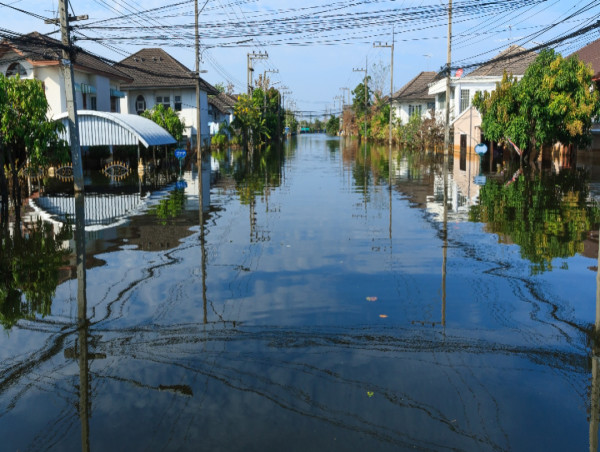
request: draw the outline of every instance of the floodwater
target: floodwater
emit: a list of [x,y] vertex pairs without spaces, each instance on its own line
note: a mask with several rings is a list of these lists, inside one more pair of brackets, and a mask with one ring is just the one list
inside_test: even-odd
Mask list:
[[[3,238],[2,281],[13,281],[1,294],[6,300],[0,310],[4,331],[0,335],[0,428],[2,451],[396,451],[400,450],[531,451],[597,450],[600,392],[595,326],[597,322],[598,211],[590,202],[596,194],[593,168],[551,170],[519,176],[512,171],[480,177],[478,160],[445,167],[441,156],[395,152],[390,170],[387,148],[368,147],[319,135],[302,135],[251,160],[236,152],[215,153],[203,172],[201,213],[197,172],[183,169],[181,181],[153,191],[101,196],[86,192],[87,231],[83,234],[53,236],[55,229],[30,233],[25,239]],[[54,205],[54,218],[60,218],[60,198],[46,194],[38,205]],[[66,265],[60,250],[65,242],[73,250]],[[83,212],[81,204],[72,202],[70,214]]]

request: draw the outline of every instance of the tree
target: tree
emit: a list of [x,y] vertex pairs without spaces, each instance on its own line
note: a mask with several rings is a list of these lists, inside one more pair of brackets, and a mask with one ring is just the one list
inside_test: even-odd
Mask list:
[[358,118],[362,118],[368,110],[371,105],[372,91],[369,84],[371,77],[367,77],[367,84],[366,89],[367,93],[365,98],[365,86],[364,82],[358,84],[352,92],[353,96],[353,104],[352,102],[353,109],[356,114]]
[[327,134],[332,135],[337,135],[339,131],[339,120],[340,118],[333,115],[332,114],[326,124],[326,130]]
[[178,114],[169,107],[165,108],[164,104],[157,104],[150,110],[142,112],[141,116],[151,120],[163,128],[174,137],[177,142],[181,141],[183,137],[183,132],[185,128],[185,123],[178,115]]
[[224,93],[226,92],[226,88],[224,83],[222,82],[214,84],[214,88],[220,93]]
[[[52,160],[64,161],[68,160],[68,150],[65,142],[59,138],[59,133],[65,130],[61,122],[48,120],[47,113],[49,108],[42,83],[38,80],[21,80],[18,76],[9,78],[0,74],[0,170],[0,189],[1,199],[0,220],[3,224],[7,224],[8,218],[8,185],[12,187],[11,196],[17,222],[20,218],[21,195],[20,176],[26,167],[36,170],[47,165]],[[6,166],[10,176],[10,185],[4,170]]]
[[564,145],[572,145],[580,146],[588,143],[592,117],[597,116],[600,112],[600,93],[596,90],[591,89],[593,70],[575,56],[565,59],[553,50],[544,49],[526,71],[520,82],[505,74],[494,93],[477,93],[473,104],[479,109],[483,116],[482,128],[487,137],[495,141],[511,140],[528,155],[531,163],[537,158],[542,147],[560,142]]

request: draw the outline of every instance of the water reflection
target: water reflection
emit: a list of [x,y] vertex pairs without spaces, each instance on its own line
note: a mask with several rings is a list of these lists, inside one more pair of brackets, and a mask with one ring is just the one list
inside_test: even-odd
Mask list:
[[[390,166],[376,147],[351,150],[352,144],[316,137],[304,137],[261,162],[228,151],[218,156],[219,174],[213,175],[208,205],[193,174],[185,173],[184,203],[163,221],[153,210],[134,217],[109,238],[99,238],[94,231],[76,235],[77,310],[72,296],[75,279],[59,285],[48,318],[19,322],[0,347],[0,402],[3,414],[0,428],[9,449],[108,450],[379,450],[565,450],[597,447],[598,376],[586,337],[595,316],[589,306],[589,260],[568,259],[573,269],[561,273],[526,275],[518,258],[497,257],[503,250],[479,225],[453,214],[453,162],[432,156],[395,152]],[[177,237],[164,247],[142,247],[140,237],[163,237],[177,228]],[[163,190],[153,205],[170,198],[172,190]],[[92,266],[90,256],[104,263]],[[85,231],[77,215],[78,232]],[[392,190],[387,187],[391,168]]]
[[600,211],[597,206],[589,201],[589,178],[586,170],[564,170],[559,173],[543,172],[518,173],[507,181],[490,179],[481,190],[478,204],[470,208],[469,220],[485,223],[487,231],[498,234],[501,243],[514,243],[520,246],[521,255],[532,263],[531,271],[535,273],[552,270],[554,258],[567,258],[584,251],[584,242],[600,220]]
[[67,226],[55,230],[50,224],[38,221],[29,225],[25,225],[12,231],[7,228],[0,229],[0,322],[4,328],[11,329],[20,319],[33,319],[37,316],[45,316],[50,314],[52,302],[60,277],[60,270],[65,264],[65,258],[70,252],[64,248],[63,243],[71,235],[71,228]]

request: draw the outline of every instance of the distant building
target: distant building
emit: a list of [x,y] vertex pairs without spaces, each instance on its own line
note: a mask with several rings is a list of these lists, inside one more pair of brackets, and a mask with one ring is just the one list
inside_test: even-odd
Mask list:
[[391,102],[394,120],[403,124],[407,124],[411,116],[418,115],[423,119],[431,117],[435,110],[435,95],[429,93],[429,84],[433,82],[437,74],[436,72],[421,72],[399,90],[393,94]]
[[[593,80],[596,86],[596,89],[600,89],[600,38],[599,40],[594,41],[573,53],[569,56],[575,55],[582,61],[590,65],[594,73]],[[595,150],[600,149],[600,123],[597,122],[592,125],[591,131],[592,137],[591,149]]]
[[[131,82],[122,84],[122,89],[128,94],[121,102],[121,107],[124,113],[139,114],[147,109],[151,109],[158,104],[162,104],[166,107],[170,107],[177,112],[185,124],[184,135],[195,145],[197,135],[196,118],[196,79],[193,72],[162,49],[158,48],[145,48],[126,58],[115,66],[130,77]],[[215,95],[219,92],[211,85],[200,78],[200,86],[201,134],[203,145],[208,145],[210,141],[208,95]]]
[[[62,58],[62,43],[37,32],[33,32],[26,35],[4,40],[0,43],[0,71],[8,77],[18,75],[23,79],[39,79],[43,84],[49,105],[49,117],[54,118],[67,111],[64,78],[59,62]],[[74,74],[74,81],[76,94],[75,101],[78,110],[93,110],[109,112],[120,112],[120,99],[125,98],[125,93],[119,88],[124,84],[132,81],[128,75],[97,57],[75,46],[72,59]]]
[[234,109],[237,101],[237,97],[224,93],[219,93],[216,95],[208,95],[208,111],[210,134],[212,136],[218,133],[222,124],[229,126],[234,118]]

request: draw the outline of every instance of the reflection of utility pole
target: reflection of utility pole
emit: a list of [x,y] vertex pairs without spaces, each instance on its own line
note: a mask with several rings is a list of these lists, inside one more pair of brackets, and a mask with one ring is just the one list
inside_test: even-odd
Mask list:
[[252,62],[257,59],[268,59],[268,52],[262,53],[263,52],[255,53],[257,52],[247,53],[247,91],[248,95],[251,95],[253,90],[252,81],[252,73],[254,70]]
[[446,87],[446,100],[445,123],[444,148],[444,156],[448,154],[450,146],[450,103],[451,89],[450,85],[451,71],[451,52],[452,30],[452,0],[449,0],[448,13],[448,31],[447,44]]
[[598,429],[600,418],[600,384],[599,365],[598,361],[600,358],[600,250],[599,250],[596,280],[596,311],[595,324],[592,339],[592,354],[591,358],[592,364],[592,380],[590,394],[589,440],[590,446],[590,452],[596,452],[598,449]]
[[[84,185],[78,124],[77,110],[75,100],[75,91],[72,59],[74,52],[71,42],[69,21],[88,20],[88,15],[78,16],[69,16],[68,11],[68,0],[59,0],[60,24],[63,48],[61,64],[65,85],[66,104],[68,113],[68,120],[74,187],[74,192],[84,192]],[[56,23],[53,19],[51,22]]]

